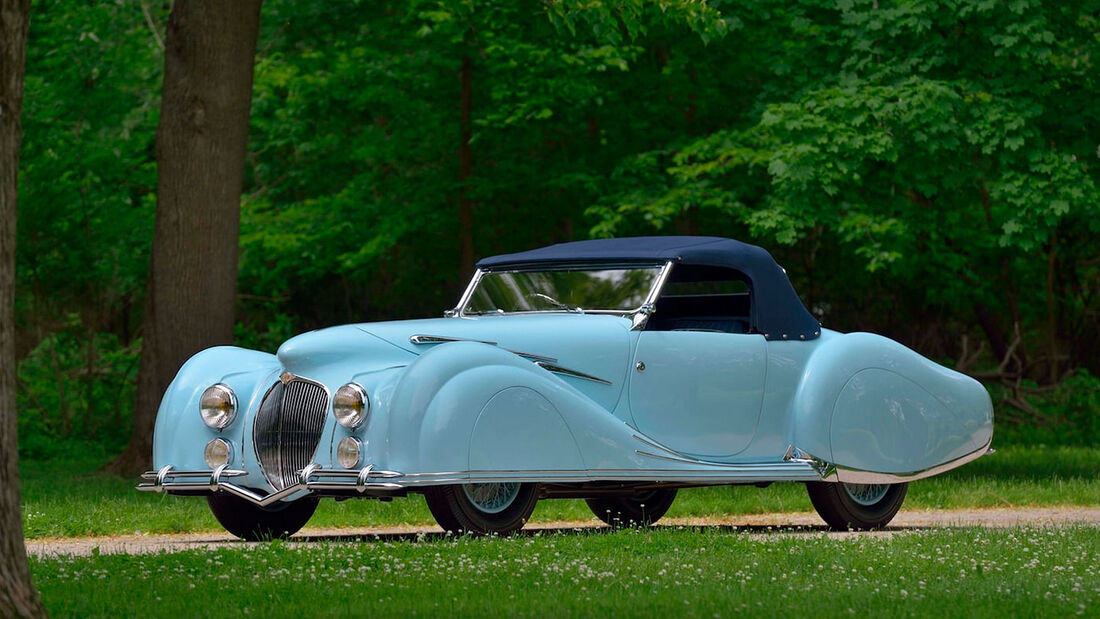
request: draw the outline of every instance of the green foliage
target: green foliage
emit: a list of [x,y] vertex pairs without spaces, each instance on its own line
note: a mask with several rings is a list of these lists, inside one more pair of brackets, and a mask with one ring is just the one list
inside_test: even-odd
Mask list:
[[[1048,388],[1041,388],[1033,383],[1023,385],[1027,410],[1020,411],[1004,408],[1005,417],[997,420],[997,435],[999,444],[1062,445],[1095,447],[1100,444],[1100,399],[1100,379],[1092,375],[1085,369],[1078,369],[1059,383]],[[1010,390],[997,385],[992,391],[995,401],[1013,397],[1021,390]]]
[[[674,0],[547,0],[537,3],[478,0],[303,2],[266,0],[258,49],[240,245],[237,343],[270,351],[295,332],[342,322],[432,316],[451,306],[469,274],[460,272],[460,194],[471,203],[473,253],[483,256],[591,236],[638,234],[713,234],[756,240],[783,262],[807,305],[829,328],[882,332],[936,359],[965,361],[963,367],[1013,391],[998,411],[1008,437],[1083,444],[1099,411],[1080,372],[1056,392],[1047,390],[1075,367],[1100,375],[1100,273],[1095,240],[1100,227],[1097,145],[1100,23],[1097,1],[801,0],[789,3]],[[130,385],[117,392],[121,371],[103,350],[136,356],[155,203],[154,143],[167,3],[117,0],[105,4],[35,3],[28,54],[17,267],[18,344],[24,441],[83,433],[81,411],[129,410]],[[1015,384],[1044,390],[1033,403],[1041,415],[1021,418]],[[56,409],[45,404],[62,392],[99,399]],[[468,124],[462,116],[463,65],[470,67]],[[1050,418],[1067,434],[1021,430]],[[91,349],[111,370],[86,372]],[[464,131],[470,133],[468,170],[460,162]]]
[[125,347],[111,334],[96,334],[88,339],[76,329],[52,334],[42,340],[17,367],[17,401],[20,457],[42,459],[58,456],[60,447],[74,438],[117,447],[123,445],[129,434],[140,340]]

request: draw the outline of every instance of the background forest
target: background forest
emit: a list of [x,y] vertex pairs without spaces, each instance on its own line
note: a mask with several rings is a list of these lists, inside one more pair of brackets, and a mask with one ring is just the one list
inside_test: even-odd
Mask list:
[[[265,0],[262,10],[241,221],[236,343],[271,351],[293,333],[344,322],[436,316],[453,305],[479,257],[594,236],[664,234],[725,235],[766,246],[786,268],[807,306],[829,329],[876,331],[984,380],[997,403],[997,441],[1094,445],[1100,437],[1100,104],[1100,1],[876,0],[597,2],[477,0],[304,2]],[[87,3],[35,1],[27,53],[19,206],[16,305],[20,452],[25,457],[47,457],[65,443],[117,453],[129,439],[156,199],[155,149],[168,3],[140,0]]]

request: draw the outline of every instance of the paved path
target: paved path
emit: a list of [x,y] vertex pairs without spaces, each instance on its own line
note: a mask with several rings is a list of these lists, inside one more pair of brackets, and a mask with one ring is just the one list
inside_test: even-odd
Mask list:
[[[726,518],[670,518],[661,520],[660,526],[700,526],[730,529],[761,536],[806,535],[825,535],[836,537],[876,535],[887,536],[908,530],[936,527],[968,527],[972,526],[1003,527],[1020,525],[1053,526],[1072,524],[1085,524],[1100,527],[1100,507],[1063,507],[1059,508],[1032,508],[910,511],[903,510],[884,531],[872,532],[831,532],[824,527],[819,517],[813,512],[730,516]],[[97,549],[102,554],[141,554],[227,547],[242,548],[256,544],[240,541],[224,532],[187,534],[48,539],[30,540],[26,542],[28,553],[39,556],[87,556]],[[401,526],[393,527],[325,529],[305,528],[290,540],[291,544],[307,545],[328,541],[364,541],[406,539],[441,536],[441,529],[434,526]],[[576,522],[548,522],[532,524],[525,528],[524,532],[547,531],[597,530],[607,528],[594,520]]]

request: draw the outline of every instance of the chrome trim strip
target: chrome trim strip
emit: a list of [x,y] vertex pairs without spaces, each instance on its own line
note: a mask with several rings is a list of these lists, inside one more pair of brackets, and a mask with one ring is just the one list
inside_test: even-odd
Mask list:
[[695,459],[687,456],[670,456],[650,453],[640,450],[635,450],[636,454],[652,458],[669,461],[693,465],[702,466],[722,467],[726,468],[737,467],[752,466],[745,464],[738,465],[716,462],[712,462]]
[[535,364],[550,372],[587,380],[606,385],[612,385],[612,382],[574,370],[560,366],[544,361],[536,361]]
[[713,470],[600,469],[555,471],[543,470],[474,471],[464,472],[408,474],[397,481],[404,487],[411,487],[466,483],[492,483],[505,481],[526,482],[556,482],[561,483],[599,481],[667,481],[708,483],[712,484],[735,483],[750,483],[764,481],[820,481],[819,475],[806,463],[773,462],[732,465]]
[[923,470],[905,473],[886,473],[861,470],[827,462],[792,446],[784,458],[788,462],[801,462],[812,466],[819,474],[823,481],[865,484],[892,484],[908,482],[927,478],[961,466],[987,454],[993,453],[990,440],[986,445],[954,460]]
[[[221,481],[222,477],[248,475],[246,471],[226,470],[223,465],[214,470],[198,471],[174,471],[170,464],[157,471],[149,471],[142,474],[142,479],[155,479],[154,483],[142,483],[135,487],[138,491],[161,492],[168,490],[227,492],[262,507],[270,505],[297,493],[321,490],[344,490],[353,489],[362,494],[372,490],[390,491],[404,489],[403,485],[390,482],[370,482],[371,478],[389,479],[403,476],[399,472],[375,470],[372,464],[360,470],[326,470],[314,462],[298,472],[299,482],[272,494],[262,495],[227,481]],[[324,478],[346,478],[354,481],[311,480],[315,477]],[[176,481],[176,478],[199,478],[198,480]]]
[[415,334],[409,337],[410,343],[417,344],[433,344],[451,342],[474,342],[496,346],[498,342],[465,338],[420,334]]
[[[660,444],[654,440],[641,436],[638,434],[633,434],[631,437],[647,445],[661,450],[676,457],[686,459],[692,459],[692,458],[665,446]],[[637,430],[631,427],[633,429],[637,432]]]
[[[176,471],[172,465],[167,465],[156,471],[149,471],[145,472],[141,475],[141,479],[154,480],[158,483],[163,483],[168,476],[177,477],[209,477],[215,471],[209,470]],[[243,476],[249,473],[243,470],[231,470],[227,469],[222,471],[221,477],[230,477]]]
[[[333,470],[316,468],[315,464],[300,472],[302,481],[277,492],[264,496],[222,479],[212,484],[216,471],[167,471],[163,476],[163,483],[141,483],[136,490],[159,492],[169,490],[227,492],[260,506],[267,506],[301,492],[354,490],[361,494],[397,491],[426,486],[474,483],[525,482],[654,481],[670,481],[707,484],[750,483],[765,481],[814,481],[820,479],[813,467],[804,462],[773,462],[723,466],[714,470],[659,470],[607,469],[585,470],[518,470],[423,473],[406,475],[395,471],[375,470],[371,464],[359,470]],[[161,474],[162,470],[146,472],[142,477],[148,479]],[[235,476],[245,472],[224,470],[221,474]],[[207,479],[176,481],[175,477],[194,478],[200,476]]]
[[[470,342],[481,343],[494,346],[500,346],[497,342],[473,339],[423,334],[417,334],[410,336],[409,341],[413,344],[433,344],[453,342]],[[533,353],[529,353],[505,348],[506,351],[526,358],[551,362],[557,362],[556,358],[546,356]]]

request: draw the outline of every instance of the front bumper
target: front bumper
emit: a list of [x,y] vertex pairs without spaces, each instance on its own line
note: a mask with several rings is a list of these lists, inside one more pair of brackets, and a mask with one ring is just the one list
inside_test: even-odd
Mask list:
[[247,471],[231,469],[224,465],[212,470],[177,470],[171,465],[167,465],[156,471],[145,472],[141,477],[149,481],[141,483],[135,488],[140,491],[155,492],[210,494],[218,492],[227,492],[262,507],[268,506],[302,492],[314,494],[325,493],[336,495],[390,496],[405,489],[403,485],[378,480],[402,477],[400,472],[377,470],[371,464],[358,470],[343,470],[323,469],[319,464],[312,464],[298,472],[298,483],[264,496],[226,479],[248,475]]

